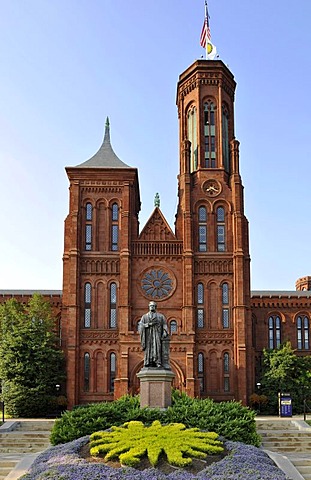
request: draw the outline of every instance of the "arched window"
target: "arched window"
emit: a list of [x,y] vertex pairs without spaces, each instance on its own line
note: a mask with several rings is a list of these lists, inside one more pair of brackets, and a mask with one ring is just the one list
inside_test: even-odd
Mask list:
[[202,206],[200,206],[198,210],[198,243],[199,251],[202,252],[206,252],[207,250],[207,212],[206,207]]
[[227,173],[229,173],[229,125],[228,127],[229,121],[229,117],[228,112],[225,106],[223,106],[222,111],[222,144],[223,164],[224,168]]
[[199,353],[197,363],[198,361],[198,376],[200,387],[200,392],[204,392],[205,391],[204,372],[204,357],[203,353]]
[[119,208],[117,203],[112,204],[111,217],[111,250],[114,251],[118,251],[119,230]]
[[222,207],[218,207],[216,212],[217,226],[217,251],[220,252],[224,252],[225,250],[225,209]]
[[297,317],[296,326],[297,324],[297,348],[300,350],[305,349],[303,350],[307,350],[310,348],[309,339],[309,319],[306,315],[301,315]]
[[198,159],[197,130],[197,111],[196,107],[193,107],[189,109],[187,117],[187,121],[188,139],[191,143],[190,169],[190,173],[196,170],[197,169]]
[[205,159],[205,163],[204,168],[216,168],[216,142],[215,119],[215,107],[213,102],[205,102],[204,105],[204,141]]
[[88,202],[85,206],[85,250],[89,251],[92,250],[92,221],[93,213],[92,204]]
[[87,282],[84,287],[84,327],[86,328],[90,328],[91,326],[91,283]]
[[270,316],[268,321],[269,331],[269,349],[276,349],[280,347],[281,341],[281,320],[279,316],[277,315],[273,315],[271,316]]
[[204,287],[202,283],[198,283],[197,288],[196,296],[197,310],[197,328],[204,328]]
[[221,288],[222,292],[222,324],[223,328],[229,328],[230,321],[229,320],[229,288],[228,283],[223,283]]
[[116,376],[116,355],[115,353],[111,353],[110,355],[109,362],[109,390],[110,392],[114,392],[114,383]]
[[110,310],[109,327],[112,328],[116,328],[117,326],[117,287],[116,283],[112,282],[110,286]]
[[177,333],[177,324],[176,320],[171,320],[170,325],[170,334]]
[[85,353],[84,356],[84,391],[88,392],[90,388],[90,355],[89,353]]
[[223,356],[223,366],[224,384],[224,392],[229,392],[230,390],[230,360],[229,353],[225,352]]

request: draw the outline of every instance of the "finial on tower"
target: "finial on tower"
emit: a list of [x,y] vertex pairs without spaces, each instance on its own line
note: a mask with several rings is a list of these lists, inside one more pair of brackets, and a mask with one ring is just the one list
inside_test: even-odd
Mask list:
[[105,143],[109,143],[110,145],[110,125],[109,118],[107,115],[105,126],[104,145]]
[[156,193],[155,195],[154,202],[154,206],[156,207],[160,207],[160,198],[159,193]]

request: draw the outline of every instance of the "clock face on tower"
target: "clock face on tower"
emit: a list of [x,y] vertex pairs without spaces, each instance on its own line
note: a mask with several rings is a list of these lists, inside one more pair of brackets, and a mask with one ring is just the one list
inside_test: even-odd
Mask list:
[[212,179],[208,180],[203,184],[203,190],[208,196],[213,197],[214,197],[220,194],[221,192],[221,187],[220,183],[216,180]]

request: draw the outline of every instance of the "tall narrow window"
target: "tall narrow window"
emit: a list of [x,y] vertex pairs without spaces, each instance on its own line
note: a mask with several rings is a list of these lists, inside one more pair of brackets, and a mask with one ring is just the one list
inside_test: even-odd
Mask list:
[[171,320],[170,325],[170,334],[177,333],[177,324],[176,320]]
[[84,356],[84,391],[89,391],[90,387],[90,355],[89,353],[85,353]]
[[274,315],[269,317],[268,323],[269,329],[269,349],[276,349],[280,347],[281,341],[281,320],[279,316],[278,315]]
[[204,139],[205,161],[205,168],[216,168],[216,143],[215,120],[215,105],[211,102],[205,102],[204,105]]
[[197,327],[200,328],[204,328],[204,287],[202,283],[197,284],[197,296],[196,294],[197,300]]
[[207,214],[206,207],[202,206],[200,206],[198,210],[198,241],[199,245],[198,245],[200,253],[201,252],[206,252],[207,250]]
[[218,207],[216,212],[217,226],[217,251],[220,252],[224,252],[225,250],[225,209],[222,207]]
[[116,355],[115,353],[111,353],[110,355],[110,359],[109,363],[110,367],[109,384],[109,390],[110,392],[114,392],[114,384],[116,376]]
[[224,383],[224,392],[229,392],[230,390],[230,360],[229,353],[224,353],[223,360],[223,365]]
[[223,106],[222,113],[222,144],[223,162],[224,168],[227,173],[229,173],[229,128],[228,123],[229,123],[228,119],[229,117],[228,112],[225,106]]
[[84,289],[84,327],[86,328],[90,328],[91,326],[91,285],[90,283],[86,283]]
[[92,250],[92,218],[93,216],[92,205],[91,203],[87,203],[85,207],[85,250],[88,250],[86,251]]
[[190,169],[190,173],[196,170],[197,168],[198,160],[198,156],[197,133],[197,111],[196,107],[192,107],[188,112],[187,120],[188,134],[188,139],[191,143]]
[[304,349],[308,350],[310,348],[309,339],[309,318],[306,316],[298,316],[297,319],[296,323],[297,327],[297,348],[300,350]]
[[112,328],[116,328],[117,326],[117,287],[116,283],[111,283],[110,288],[110,310],[109,327]]
[[223,283],[222,286],[222,324],[223,328],[229,328],[229,288],[228,283]]
[[199,353],[198,356],[198,376],[200,387],[200,391],[201,393],[205,391],[204,374],[204,357],[203,353]]
[[119,208],[117,203],[112,204],[111,223],[111,250],[114,251],[118,251],[119,230]]

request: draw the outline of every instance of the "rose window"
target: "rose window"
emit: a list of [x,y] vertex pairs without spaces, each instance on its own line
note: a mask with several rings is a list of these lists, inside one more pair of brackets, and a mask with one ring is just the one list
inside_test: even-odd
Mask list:
[[145,273],[144,277],[143,275],[141,286],[146,296],[152,297],[153,299],[166,297],[170,294],[173,289],[173,282],[168,273],[167,273],[162,270],[157,270],[153,269]]

